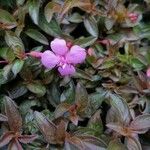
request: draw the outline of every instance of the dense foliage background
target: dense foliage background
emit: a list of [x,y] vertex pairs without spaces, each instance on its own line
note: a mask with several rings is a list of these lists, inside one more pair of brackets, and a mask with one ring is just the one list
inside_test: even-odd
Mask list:
[[[148,131],[150,127],[150,46],[150,0],[50,0],[0,0],[0,100],[1,112],[0,116],[1,124],[0,135],[1,133],[0,145],[1,149],[19,150],[23,149],[28,150],[54,149],[105,150],[150,150],[150,132]],[[76,66],[76,73],[72,76],[61,76],[56,69],[47,69],[41,64],[40,59],[32,55],[30,51],[41,52],[50,49],[50,42],[56,38],[61,38],[74,45],[78,45],[86,49],[87,55],[85,62]]]

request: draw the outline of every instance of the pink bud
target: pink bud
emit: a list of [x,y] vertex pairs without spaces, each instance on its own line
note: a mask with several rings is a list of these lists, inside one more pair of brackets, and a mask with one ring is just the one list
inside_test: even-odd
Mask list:
[[69,49],[73,46],[73,43],[69,41],[66,43],[66,44]]
[[150,68],[148,68],[146,72],[147,77],[150,77]]
[[87,51],[88,55],[91,56],[93,55],[93,49],[91,48],[90,47]]
[[41,52],[31,51],[30,53],[26,53],[27,55],[37,58],[41,58],[42,53]]
[[137,21],[139,15],[135,13],[129,13],[128,16],[131,22],[133,23]]

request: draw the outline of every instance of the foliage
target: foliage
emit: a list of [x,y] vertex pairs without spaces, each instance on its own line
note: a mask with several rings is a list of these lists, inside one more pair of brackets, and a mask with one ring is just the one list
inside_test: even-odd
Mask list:
[[[149,19],[150,11],[150,0],[42,0],[0,0],[0,128],[0,149],[19,150],[63,149],[68,150],[72,149],[95,150],[146,150],[150,149],[150,65],[150,23]],[[72,73],[64,73],[62,70],[66,68],[71,70],[72,66]],[[46,59],[51,55],[51,59]],[[54,40],[56,44],[54,49]],[[72,50],[73,46],[77,48]],[[48,49],[48,55],[45,53]]]

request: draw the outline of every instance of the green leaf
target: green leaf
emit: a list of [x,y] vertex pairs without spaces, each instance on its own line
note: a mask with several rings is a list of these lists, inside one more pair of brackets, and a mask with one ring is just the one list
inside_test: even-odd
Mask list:
[[39,27],[46,33],[52,36],[56,37],[60,37],[62,34],[61,28],[60,27],[56,20],[52,20],[50,21],[52,22],[48,23],[43,15],[40,15],[39,22]]
[[25,33],[30,37],[35,40],[43,44],[48,45],[49,45],[49,43],[46,37],[41,33],[37,30],[33,29],[28,29]]
[[6,47],[2,47],[1,49],[0,47],[0,57],[1,57],[6,60],[10,62],[12,62],[15,58],[15,56],[13,52],[10,48]]
[[90,119],[88,123],[88,127],[94,130],[94,135],[98,137],[99,136],[101,136],[99,135],[103,133],[103,125],[100,115],[101,111],[99,110],[97,111],[96,112]]
[[30,0],[28,4],[29,10],[29,14],[35,24],[38,25],[39,19],[39,12],[40,4],[40,0]]
[[24,0],[16,0],[18,6],[23,5],[23,3],[26,1]]
[[19,55],[24,52],[25,48],[24,49],[24,45],[20,37],[17,36],[14,32],[10,31],[6,31],[5,40],[8,46],[14,50],[15,54],[18,54]]
[[15,60],[12,66],[12,72],[13,72],[15,76],[20,72],[24,64],[24,61],[22,60],[16,59],[18,60]]
[[79,45],[84,48],[88,46],[90,46],[98,39],[96,37],[90,36],[88,37],[83,37],[78,39],[74,41],[74,45],[75,44]]
[[130,64],[131,64],[133,68],[135,68],[136,71],[142,70],[144,68],[144,64],[138,59],[137,58],[133,58],[130,60]]
[[126,150],[128,149],[124,146],[126,145],[124,145],[118,140],[117,139],[110,141],[107,149],[108,150]]
[[35,81],[32,83],[27,84],[27,88],[32,92],[38,95],[39,96],[44,96],[46,92],[46,90],[45,86],[43,86],[40,82],[36,81]]
[[6,10],[0,9],[0,23],[5,27],[3,28],[10,29],[11,29],[17,26],[17,23],[13,16],[8,12]]
[[79,23],[83,21],[83,20],[82,16],[78,13],[74,13],[69,17],[69,21],[73,23]]
[[84,20],[84,25],[86,29],[92,36],[97,37],[98,37],[99,32],[98,29],[97,23],[94,17],[88,16],[90,17],[86,17]]
[[50,22],[52,18],[54,13],[57,12],[58,13],[61,9],[61,5],[55,2],[50,2],[45,6],[44,10],[44,14],[47,21],[48,22]]
[[115,22],[113,19],[109,18],[105,18],[105,26],[107,30],[113,29],[112,28]]

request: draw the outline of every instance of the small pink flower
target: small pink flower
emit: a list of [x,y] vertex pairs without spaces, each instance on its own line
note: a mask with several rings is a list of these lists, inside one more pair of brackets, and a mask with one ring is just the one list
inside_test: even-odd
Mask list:
[[146,72],[147,77],[150,77],[150,68],[148,68]]
[[73,75],[75,72],[75,65],[81,63],[85,60],[86,56],[86,50],[77,45],[74,45],[70,47],[68,47],[66,42],[65,40],[56,38],[52,41],[50,46],[51,46],[52,51],[48,50],[42,53],[41,57],[41,61],[44,66],[49,69],[51,69],[57,66],[58,68],[58,70],[62,76]]
[[134,23],[138,20],[139,15],[136,13],[129,13],[128,16],[131,22]]

